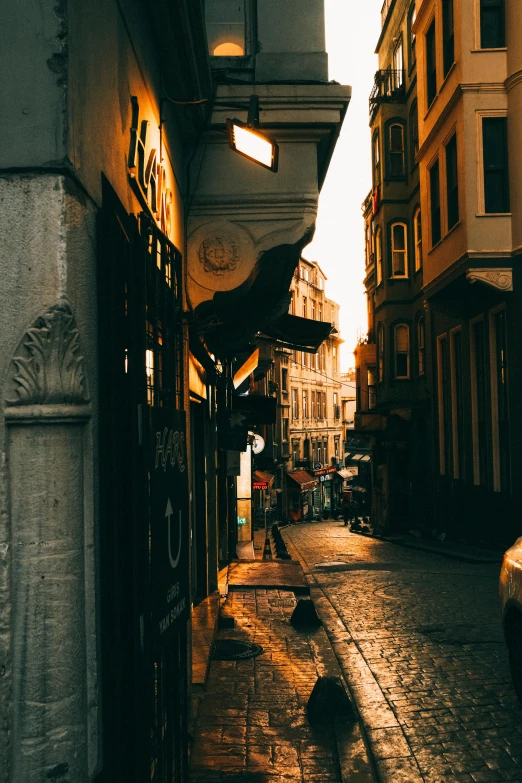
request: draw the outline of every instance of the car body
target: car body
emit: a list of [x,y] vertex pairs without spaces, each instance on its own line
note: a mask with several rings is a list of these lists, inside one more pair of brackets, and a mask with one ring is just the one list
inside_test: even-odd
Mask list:
[[499,582],[499,590],[504,634],[508,648],[511,673],[513,682],[518,698],[522,703],[522,537],[520,537],[511,548],[505,552],[502,563]]

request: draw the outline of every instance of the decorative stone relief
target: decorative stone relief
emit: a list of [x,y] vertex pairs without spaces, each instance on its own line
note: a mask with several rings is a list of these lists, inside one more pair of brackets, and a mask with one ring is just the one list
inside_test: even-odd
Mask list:
[[498,290],[505,291],[513,291],[512,268],[475,268],[469,269],[466,273],[466,277],[471,283],[482,282]]
[[224,232],[220,234],[203,240],[199,249],[199,259],[205,271],[218,276],[235,270],[240,260],[238,248],[235,238],[231,235],[227,236]]
[[26,332],[11,363],[8,384],[7,405],[84,404],[90,400],[83,366],[84,360],[80,352],[79,333],[69,304],[65,298],[61,298],[58,302],[45,311]]

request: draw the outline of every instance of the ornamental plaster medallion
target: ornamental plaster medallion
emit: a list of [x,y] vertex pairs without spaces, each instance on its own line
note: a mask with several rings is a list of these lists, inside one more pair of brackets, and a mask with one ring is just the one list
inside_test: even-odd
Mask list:
[[69,304],[65,298],[61,298],[58,302],[45,311],[26,332],[11,362],[8,379],[8,393],[7,406],[56,404],[85,404],[90,400],[83,366],[84,360],[80,352],[79,333]]
[[227,236],[224,232],[218,235],[204,239],[201,244],[198,253],[200,262],[203,266],[204,270],[218,276],[235,270],[240,260],[238,248],[235,239],[232,235]]
[[497,290],[506,291],[513,291],[512,268],[498,268],[494,269],[488,268],[469,269],[466,273],[466,277],[471,283],[482,282]]
[[212,299],[215,292],[232,290],[244,282],[254,267],[257,256],[252,236],[248,230],[239,224],[224,220],[214,221],[200,225],[190,234],[188,241],[188,288],[191,305],[194,309],[200,302]]

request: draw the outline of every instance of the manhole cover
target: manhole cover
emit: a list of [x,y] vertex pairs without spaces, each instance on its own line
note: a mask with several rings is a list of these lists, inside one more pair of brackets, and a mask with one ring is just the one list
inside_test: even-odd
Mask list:
[[246,659],[258,656],[264,652],[263,648],[259,645],[254,643],[228,639],[220,639],[215,642],[213,658],[217,660],[225,661]]

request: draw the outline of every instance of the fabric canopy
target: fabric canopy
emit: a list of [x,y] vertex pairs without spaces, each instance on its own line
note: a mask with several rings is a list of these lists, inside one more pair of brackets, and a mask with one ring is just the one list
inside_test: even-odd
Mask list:
[[294,471],[296,472],[286,474],[287,476],[299,485],[302,491],[310,489],[317,487],[318,481],[305,471]]
[[262,329],[263,334],[283,342],[285,347],[306,352],[315,353],[323,342],[327,339],[332,331],[332,323],[324,322],[293,315],[286,313]]

